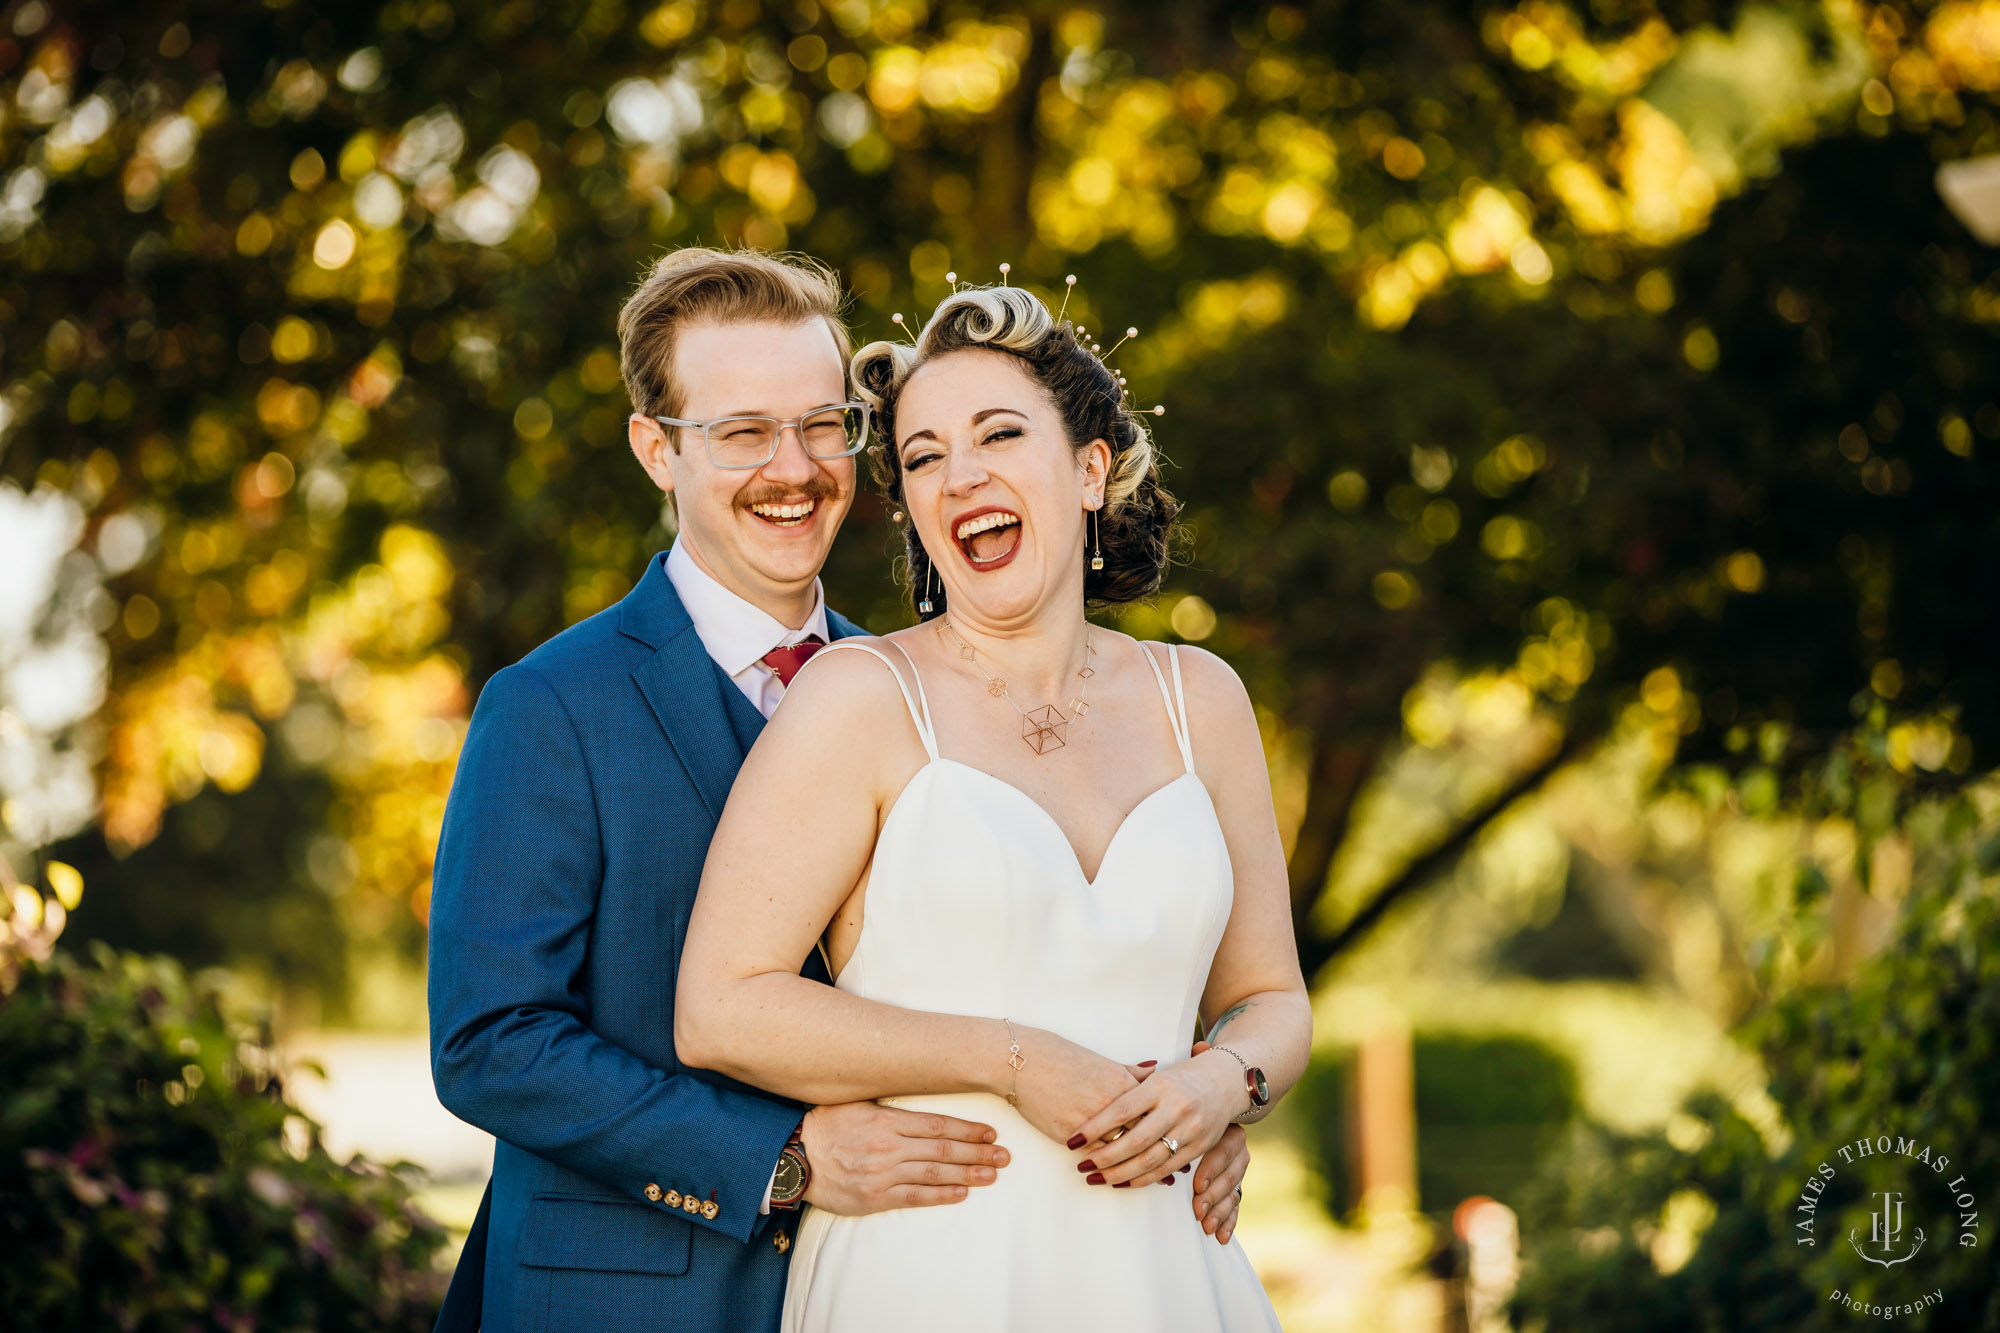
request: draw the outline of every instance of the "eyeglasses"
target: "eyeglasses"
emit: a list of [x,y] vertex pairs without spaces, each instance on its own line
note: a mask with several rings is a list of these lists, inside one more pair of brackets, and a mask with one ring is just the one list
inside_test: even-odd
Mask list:
[[733,416],[700,421],[654,416],[649,419],[670,427],[701,430],[708,458],[718,468],[730,470],[753,470],[769,464],[775,457],[784,429],[792,428],[809,456],[822,460],[850,457],[862,450],[868,438],[870,410],[865,403],[849,402],[818,408],[793,419],[782,420],[766,416]]

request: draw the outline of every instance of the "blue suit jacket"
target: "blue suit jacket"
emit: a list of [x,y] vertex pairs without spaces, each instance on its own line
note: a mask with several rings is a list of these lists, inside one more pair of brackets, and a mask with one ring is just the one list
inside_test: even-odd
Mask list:
[[[758,1213],[779,1153],[803,1113],[798,1105],[678,1062],[672,1040],[678,961],[709,843],[739,767],[765,720],[708,656],[657,555],[637,587],[618,604],[562,633],[487,682],[473,716],[445,814],[430,911],[429,995],[433,1073],[439,1098],[451,1112],[497,1136],[493,1178],[445,1306],[439,1329],[515,1333],[588,1327],[591,1333],[655,1333],[663,1323],[714,1330],[776,1329],[787,1265],[786,1216]],[[834,638],[861,631],[829,614]]]

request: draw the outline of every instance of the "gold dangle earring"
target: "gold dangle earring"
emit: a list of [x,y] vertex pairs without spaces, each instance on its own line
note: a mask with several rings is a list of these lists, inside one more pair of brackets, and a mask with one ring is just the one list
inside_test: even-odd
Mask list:
[[1090,569],[1095,572],[1103,570],[1104,562],[1101,552],[1099,510],[1093,509],[1090,513],[1091,521],[1092,555],[1090,562]]

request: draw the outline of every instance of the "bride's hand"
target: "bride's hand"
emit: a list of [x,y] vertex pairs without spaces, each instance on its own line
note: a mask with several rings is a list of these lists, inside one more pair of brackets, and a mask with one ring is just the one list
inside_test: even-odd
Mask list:
[[1005,1077],[995,1091],[1004,1096],[1013,1091],[1017,1111],[1039,1131],[1057,1143],[1069,1143],[1077,1125],[1142,1084],[1153,1073],[1156,1062],[1127,1066],[1044,1030],[1016,1026],[1025,1062],[1018,1072],[1001,1070]]
[[1236,1117],[1248,1109],[1244,1082],[1237,1065],[1228,1057],[1202,1054],[1161,1069],[1080,1124],[1070,1142],[1092,1169],[1087,1178],[1090,1183],[1119,1186],[1151,1184],[1166,1180],[1213,1148]]

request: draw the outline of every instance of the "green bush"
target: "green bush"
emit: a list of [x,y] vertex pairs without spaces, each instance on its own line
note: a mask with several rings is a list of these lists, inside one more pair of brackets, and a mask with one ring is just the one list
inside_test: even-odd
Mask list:
[[1315,1054],[1281,1106],[1281,1111],[1297,1128],[1297,1138],[1309,1166],[1325,1190],[1321,1199],[1330,1215],[1338,1218],[1347,1215],[1355,1205],[1357,1189],[1349,1168],[1347,1142],[1353,1063],[1351,1051]]
[[[1568,1059],[1540,1042],[1522,1036],[1436,1033],[1417,1035],[1413,1048],[1419,1202],[1424,1209],[1442,1214],[1476,1193],[1511,1201],[1533,1175],[1540,1160],[1560,1141],[1579,1104],[1575,1071]],[[1289,1099],[1304,1123],[1307,1158],[1326,1187],[1326,1205],[1336,1217],[1349,1213],[1360,1203],[1347,1161],[1353,1057],[1343,1054],[1315,1057]]]
[[1482,1194],[1512,1201],[1577,1112],[1579,1100],[1575,1070],[1568,1058],[1542,1043],[1522,1036],[1420,1035],[1415,1044],[1415,1100],[1418,1129],[1418,1184],[1420,1201],[1429,1212],[1449,1211],[1469,1196]]
[[[1712,1093],[1691,1100],[1673,1132],[1623,1137],[1598,1128],[1581,1128],[1523,1207],[1526,1267],[1514,1307],[1521,1326],[1561,1333],[1849,1329],[1859,1316],[1826,1299],[1836,1289],[1878,1304],[1909,1288],[1905,1270],[1892,1275],[1858,1263],[1841,1241],[1854,1228],[1869,1234],[1867,1190],[1894,1186],[1836,1154],[1838,1146],[1885,1134],[1932,1146],[1953,1160],[1948,1177],[1964,1176],[1983,1210],[1991,1210],[2000,1184],[2000,817],[1992,791],[1971,790],[1919,805],[1901,824],[1917,861],[1893,938],[1843,982],[1819,981],[1782,986],[1740,1034],[1766,1063],[1769,1094],[1785,1122],[1775,1144]],[[2000,1331],[2000,1278],[1990,1256],[1991,1228],[1981,1224],[1976,1248],[1942,1241],[1923,1256],[1925,1285],[1946,1292],[1941,1307],[1896,1318],[1896,1328]],[[1768,953],[1810,957],[1830,928],[1824,882],[1804,870],[1795,915]],[[1707,1221],[1684,1264],[1659,1263],[1661,1241],[1676,1200]],[[1807,1248],[1796,1239],[1800,1189],[1821,1161],[1836,1166],[1836,1182],[1817,1203],[1817,1244]],[[1941,1226],[1935,1202],[1926,1197],[1928,1219],[1912,1215],[1916,1225]]]
[[141,959],[99,946],[87,962],[59,950],[47,962],[23,962],[0,1000],[0,1308],[9,1327],[55,1330],[429,1330],[444,1283],[434,1264],[445,1233],[411,1205],[409,1185],[397,1174],[359,1161],[337,1164],[320,1145],[314,1128],[283,1103],[278,1075],[262,1034],[226,1017],[218,992],[166,960]]

